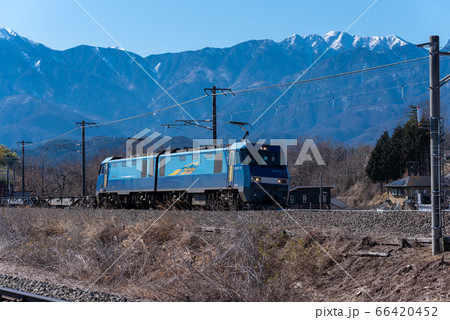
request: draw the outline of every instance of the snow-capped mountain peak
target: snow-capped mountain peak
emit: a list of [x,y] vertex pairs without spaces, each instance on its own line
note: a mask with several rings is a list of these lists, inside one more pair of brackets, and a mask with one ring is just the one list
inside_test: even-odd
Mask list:
[[377,49],[387,49],[391,50],[395,47],[399,47],[407,45],[408,43],[398,37],[394,35],[388,36],[376,36],[364,37],[356,36],[352,46],[358,46],[372,50]]
[[321,37],[327,42],[331,41],[330,40],[330,39],[338,37],[341,32],[339,31],[334,31],[332,30],[328,32]]
[[382,51],[391,50],[395,47],[399,47],[407,45],[408,43],[399,37],[395,35],[385,36],[361,36],[351,35],[347,33],[339,31],[330,31],[322,36],[323,40],[335,50],[345,49],[346,50],[351,50],[357,47],[368,49],[372,51]]
[[295,45],[295,42],[299,39],[297,38],[301,38],[302,37],[297,34],[293,34],[293,35],[286,39],[290,44],[291,45]]
[[13,38],[18,36],[18,34],[16,32],[9,28],[0,28],[0,39],[4,39],[9,40]]

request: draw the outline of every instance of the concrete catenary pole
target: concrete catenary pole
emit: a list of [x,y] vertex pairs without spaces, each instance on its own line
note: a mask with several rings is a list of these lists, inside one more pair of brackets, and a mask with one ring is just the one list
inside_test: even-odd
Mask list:
[[22,178],[21,197],[23,198],[24,197],[25,187],[25,151],[24,147],[25,143],[22,139],[21,145],[22,147],[22,158],[21,156],[22,164],[22,170],[21,174]]
[[86,177],[85,160],[86,162],[85,153],[85,122],[83,119],[82,124],[82,197],[85,197],[86,195]]
[[213,96],[212,105],[212,119],[213,125],[212,123],[213,129],[213,145],[216,145],[217,143],[217,110],[216,90],[216,86],[213,86],[212,91]]
[[210,91],[212,95],[212,125],[213,141],[213,145],[217,145],[217,92],[220,91],[225,95],[225,92],[229,92],[234,95],[234,93],[228,88],[218,88],[215,86],[211,87],[213,88],[205,88],[204,90],[207,95],[209,90]]
[[82,147],[82,197],[86,197],[86,161],[85,134],[85,130],[86,126],[92,126],[97,124],[95,123],[87,122],[83,120],[82,122],[76,122],[76,125],[82,129],[82,139],[81,143]]
[[430,69],[430,146],[431,180],[431,185],[432,195],[431,202],[432,210],[431,214],[432,222],[432,254],[435,255],[443,252],[442,231],[442,219],[440,209],[441,200],[440,187],[440,160],[439,137],[440,113],[440,96],[439,43],[439,36],[434,35],[430,37],[429,53]]
[[22,183],[21,194],[21,198],[23,198],[25,193],[25,146],[26,144],[30,144],[33,142],[27,142],[23,140],[16,143],[20,145],[21,145],[21,152],[22,152],[21,156],[22,168]]

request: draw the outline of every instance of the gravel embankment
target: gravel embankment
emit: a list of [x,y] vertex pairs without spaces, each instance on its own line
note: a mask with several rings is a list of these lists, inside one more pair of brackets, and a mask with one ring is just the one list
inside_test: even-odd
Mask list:
[[[297,223],[304,227],[328,229],[338,229],[356,234],[372,234],[402,237],[429,237],[431,233],[431,214],[427,212],[412,212],[342,211],[311,211],[287,210],[288,214],[280,210],[254,211],[186,211],[170,210],[166,212],[159,210],[115,210],[93,209],[54,209],[32,208],[7,208],[8,214],[16,214],[21,217],[29,214],[43,217],[50,220],[61,218],[75,220],[83,220],[87,216],[98,221],[109,221],[113,220],[117,223],[127,225],[143,222],[152,222],[164,213],[166,218],[183,221],[187,219],[192,221],[193,225],[234,229],[244,225],[258,226],[294,228],[298,227]],[[450,230],[450,220],[448,215],[444,215],[444,235],[448,235]]]
[[55,298],[60,300],[76,302],[118,302],[135,301],[124,297],[108,294],[103,292],[87,291],[76,288],[72,288],[62,285],[58,285],[46,282],[28,279],[19,277],[4,275],[0,275],[0,286],[16,290],[48,297]]
[[[279,209],[271,211],[242,211],[238,212],[202,211],[168,211],[165,215],[176,219],[180,217],[189,217],[196,225],[203,226],[230,228],[245,225],[263,225],[269,227],[280,227],[293,228],[298,227],[297,223],[304,227],[331,229],[341,229],[356,234],[373,234],[403,237],[428,237],[431,233],[431,214],[427,212],[383,212],[369,211],[365,212],[357,211],[304,211],[288,210],[289,215]],[[97,210],[96,214],[105,215],[113,215],[124,219],[151,220],[155,219],[163,213],[163,211],[115,210]],[[444,234],[449,234],[450,229],[448,216],[444,216]]]

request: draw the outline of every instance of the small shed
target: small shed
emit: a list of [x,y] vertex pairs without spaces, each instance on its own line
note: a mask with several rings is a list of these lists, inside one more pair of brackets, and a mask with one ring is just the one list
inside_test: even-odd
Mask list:
[[325,185],[321,186],[298,186],[293,188],[289,190],[288,207],[302,209],[320,209],[320,191],[322,188],[322,208],[330,208],[331,198],[331,189],[336,187],[333,185]]

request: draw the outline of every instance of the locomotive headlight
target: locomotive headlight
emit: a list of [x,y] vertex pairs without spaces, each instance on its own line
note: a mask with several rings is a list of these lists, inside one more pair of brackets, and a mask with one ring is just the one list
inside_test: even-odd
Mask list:
[[253,179],[257,182],[261,182],[261,178],[259,177],[254,177]]
[[278,179],[278,183],[281,184],[285,184],[288,182],[284,179]]

